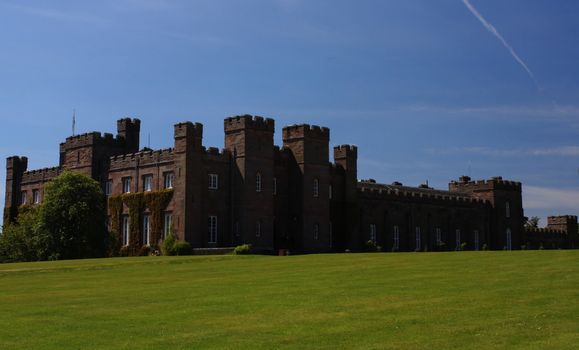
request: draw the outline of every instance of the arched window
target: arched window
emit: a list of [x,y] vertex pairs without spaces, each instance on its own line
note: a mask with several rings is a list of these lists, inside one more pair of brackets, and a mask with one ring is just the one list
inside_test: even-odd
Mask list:
[[261,192],[262,190],[262,180],[261,173],[258,172],[256,175],[256,192]]
[[318,240],[319,238],[319,224],[315,223],[317,224],[314,224],[313,229],[313,238],[314,240]]
[[372,242],[376,243],[377,238],[376,233],[376,225],[374,224],[370,224],[370,228],[369,237]]
[[510,218],[511,216],[510,207],[510,203],[508,200],[505,204],[505,212],[506,218]]
[[319,195],[319,181],[317,178],[313,180],[313,197],[318,197]]
[[506,231],[506,248],[507,250],[511,250],[512,248],[512,233],[510,228],[507,228]]

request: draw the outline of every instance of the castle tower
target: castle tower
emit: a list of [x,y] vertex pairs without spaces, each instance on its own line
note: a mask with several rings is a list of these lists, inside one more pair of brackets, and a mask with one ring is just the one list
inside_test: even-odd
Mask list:
[[449,185],[449,190],[469,195],[473,197],[485,200],[489,202],[492,208],[490,227],[490,235],[491,249],[501,250],[502,249],[519,249],[524,244],[523,239],[524,235],[523,220],[522,193],[521,182],[503,180],[502,177],[493,177],[488,180],[471,181],[470,177],[466,176],[462,176],[458,181],[452,181]]
[[572,249],[579,248],[579,236],[578,229],[577,216],[571,215],[565,215],[563,216],[549,216],[547,226],[548,229],[560,230],[566,232],[566,240],[564,248],[570,248]]
[[328,128],[304,124],[284,127],[283,132],[283,146],[291,151],[293,158],[293,165],[290,165],[289,175],[290,201],[290,228],[293,232],[296,246],[299,250],[308,251],[329,251],[331,247],[330,236],[330,201],[329,197],[330,175],[329,152],[329,141],[330,133]]
[[203,151],[202,141],[203,133],[203,125],[199,123],[184,122],[174,125],[174,159],[175,163],[174,170],[174,191],[173,198],[175,202],[175,207],[172,220],[173,226],[173,232],[180,240],[186,240],[196,247],[201,247],[205,241],[204,237],[207,233],[205,221],[201,216],[202,210],[202,186],[206,184],[203,174],[203,169],[201,165],[201,159]]
[[4,213],[3,219],[4,224],[11,222],[16,217],[18,208],[20,204],[20,187],[23,174],[27,170],[28,162],[27,157],[12,156],[7,158],[6,163],[6,184]]
[[356,146],[350,145],[340,145],[334,147],[334,161],[337,167],[341,169],[344,173],[344,179],[343,188],[339,189],[343,195],[339,204],[335,206],[336,212],[332,212],[332,227],[334,232],[336,248],[342,250],[348,247],[355,247],[358,243],[358,220],[359,216],[358,206],[357,173],[357,163],[358,151]]
[[273,190],[274,182],[274,150],[273,139],[275,124],[273,119],[256,116],[245,115],[228,118],[224,120],[225,142],[225,147],[232,155],[233,160],[232,191],[233,213],[232,217],[235,243],[250,243],[257,249],[274,250],[274,195]]
[[126,153],[133,153],[139,151],[140,131],[140,121],[141,120],[137,119],[124,118],[117,121],[117,133],[118,137],[125,139],[125,149]]

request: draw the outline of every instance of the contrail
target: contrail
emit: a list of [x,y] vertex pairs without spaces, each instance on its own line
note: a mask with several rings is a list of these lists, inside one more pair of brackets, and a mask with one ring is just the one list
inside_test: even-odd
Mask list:
[[502,43],[504,47],[508,49],[513,58],[519,63],[528,74],[533,81],[539,91],[542,92],[543,90],[537,80],[534,74],[523,60],[519,56],[515,51],[492,24],[487,21],[477,10],[470,2],[470,0],[462,0],[465,5],[470,11],[483,25],[486,29],[490,32]]

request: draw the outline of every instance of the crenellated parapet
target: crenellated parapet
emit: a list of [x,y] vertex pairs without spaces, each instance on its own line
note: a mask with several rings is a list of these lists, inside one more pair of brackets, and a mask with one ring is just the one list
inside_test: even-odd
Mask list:
[[202,149],[203,155],[203,159],[205,160],[214,161],[225,162],[229,162],[231,158],[231,153],[229,150],[225,149],[220,149],[216,147],[210,147],[206,149],[204,148]]
[[24,172],[22,178],[22,184],[28,184],[32,183],[45,182],[53,178],[59,176],[62,171],[60,167],[49,167],[51,168],[46,168],[28,171]]
[[275,121],[270,118],[266,118],[259,116],[252,116],[247,114],[245,115],[235,116],[224,119],[224,130],[226,134],[248,129],[269,131],[273,133],[275,128]]
[[107,133],[102,134],[99,132],[91,132],[83,134],[67,137],[65,142],[60,144],[60,152],[64,152],[70,150],[92,146],[100,146],[117,148],[125,146],[125,141],[121,136],[114,137],[113,134]]
[[291,141],[295,139],[314,139],[326,141],[329,141],[330,135],[330,130],[326,127],[322,127],[315,125],[303,124],[295,125],[285,126],[282,131],[282,137],[284,142]]
[[463,176],[457,181],[451,181],[448,188],[452,191],[468,192],[477,191],[506,190],[519,191],[521,190],[521,182],[505,180],[499,176],[484,180],[471,181],[471,178],[467,176]]
[[173,162],[174,158],[173,148],[169,148],[167,149],[144,151],[114,156],[110,158],[110,171],[154,165]]

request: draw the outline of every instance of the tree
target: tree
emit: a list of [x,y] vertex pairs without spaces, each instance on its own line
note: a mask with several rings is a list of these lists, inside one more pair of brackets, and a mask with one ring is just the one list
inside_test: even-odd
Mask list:
[[540,220],[539,217],[535,216],[534,216],[530,218],[524,217],[525,222],[524,223],[524,227],[527,228],[538,228],[539,220]]
[[66,259],[104,256],[106,251],[107,233],[105,222],[106,216],[105,197],[98,183],[94,180],[85,175],[71,172],[65,172],[49,182],[45,188],[45,199],[39,209],[38,217],[39,225],[39,231],[47,237],[47,250],[49,255],[45,258],[54,259]]
[[46,236],[39,234],[38,223],[38,211],[32,208],[28,209],[22,210],[16,219],[14,223],[9,223],[3,228],[3,232],[0,238],[0,262],[31,261],[41,260],[46,254],[45,248],[46,244]]

